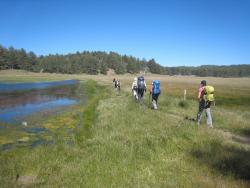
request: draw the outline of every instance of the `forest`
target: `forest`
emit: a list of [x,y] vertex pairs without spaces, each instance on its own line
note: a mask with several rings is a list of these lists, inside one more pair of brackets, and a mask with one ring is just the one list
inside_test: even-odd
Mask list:
[[154,59],[147,60],[134,57],[130,55],[122,55],[116,52],[92,51],[94,52],[87,51],[64,54],[53,54],[37,56],[34,52],[28,52],[22,48],[20,50],[13,47],[5,47],[0,44],[0,70],[9,69],[21,69],[34,72],[64,73],[67,74],[79,74],[83,73],[90,74],[107,74],[108,69],[113,69],[116,74],[120,74],[129,73],[134,74],[142,72],[150,72],[155,74],[170,75],[190,75],[203,76],[226,77],[246,77],[250,76],[250,65],[248,64],[224,66],[210,65],[204,65],[196,67],[187,66],[171,67],[165,67],[156,62]]

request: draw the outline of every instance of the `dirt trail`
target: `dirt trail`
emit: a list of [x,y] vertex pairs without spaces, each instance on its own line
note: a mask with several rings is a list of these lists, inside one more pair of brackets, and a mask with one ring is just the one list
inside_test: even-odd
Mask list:
[[231,142],[232,143],[236,143],[241,144],[245,146],[249,149],[250,149],[250,137],[239,135],[232,133],[228,131],[217,129],[215,129],[217,133],[218,133],[223,136],[223,138],[227,141]]

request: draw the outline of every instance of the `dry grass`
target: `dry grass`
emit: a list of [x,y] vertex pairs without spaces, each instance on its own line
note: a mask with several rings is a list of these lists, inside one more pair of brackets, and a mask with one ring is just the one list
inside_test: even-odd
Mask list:
[[[201,80],[207,80],[207,83],[215,87],[216,94],[215,95],[219,102],[226,99],[226,104],[230,104],[230,100],[233,104],[238,103],[246,104],[245,101],[249,104],[250,98],[249,99],[250,87],[250,78],[225,78],[207,77],[185,76],[171,76],[163,75],[145,74],[145,79],[148,86],[149,87],[153,79],[157,79],[161,81],[162,88],[163,92],[169,95],[175,96],[182,97],[184,89],[188,90],[187,91],[187,97],[192,99],[196,99],[197,93],[197,89]],[[86,79],[93,80],[105,85],[111,85],[113,78],[119,79],[121,82],[123,90],[129,91],[134,77],[139,76],[139,74],[135,75],[128,74],[120,75],[89,75],[83,74],[77,75],[42,73],[34,73],[21,70],[5,70],[0,72],[0,81],[41,81],[73,79],[86,80]],[[238,101],[241,97],[244,101]],[[237,97],[237,101],[233,100]]]

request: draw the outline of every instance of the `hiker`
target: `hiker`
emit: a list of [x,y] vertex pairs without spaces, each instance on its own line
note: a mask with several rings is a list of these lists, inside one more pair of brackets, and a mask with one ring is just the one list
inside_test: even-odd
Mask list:
[[119,80],[116,80],[115,82],[115,86],[118,91],[120,91],[120,89],[121,85]]
[[116,89],[116,79],[114,77],[113,81],[113,85]]
[[137,82],[137,77],[135,77],[133,82],[132,85],[132,89],[131,87],[132,91],[132,94],[135,99],[138,100],[138,96],[137,89],[138,89]]
[[143,76],[139,76],[137,79],[137,91],[138,97],[139,99],[143,99],[144,92],[146,92],[146,83]]
[[115,88],[115,89],[120,90],[120,81],[119,80],[114,78],[113,80],[113,84]]
[[160,87],[160,81],[158,80],[153,80],[152,85],[150,92],[152,103],[152,109],[158,110],[156,109],[158,108],[157,105],[158,98],[161,92]]
[[207,86],[206,80],[202,80],[200,86],[198,90],[199,110],[197,116],[197,124],[199,125],[201,124],[202,114],[205,109],[206,115],[206,121],[207,127],[212,128],[213,128],[211,112],[210,108],[212,100],[213,102],[214,100],[214,88],[211,86]]

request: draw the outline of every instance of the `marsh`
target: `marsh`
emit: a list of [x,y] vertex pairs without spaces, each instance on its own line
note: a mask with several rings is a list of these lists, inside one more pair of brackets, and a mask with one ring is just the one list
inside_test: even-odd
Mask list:
[[7,148],[14,143],[23,143],[32,140],[31,137],[35,138],[35,144],[39,140],[38,137],[42,134],[46,132],[47,133],[50,131],[48,127],[43,127],[41,122],[43,122],[49,117],[55,117],[59,114],[64,112],[68,110],[73,106],[79,104],[79,102],[84,100],[84,97],[80,98],[79,97],[77,89],[79,88],[79,81],[75,80],[63,80],[65,81],[43,82],[17,83],[0,83],[0,125],[1,131],[0,138],[1,136],[0,142],[3,148]]

